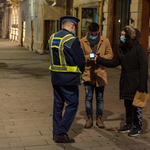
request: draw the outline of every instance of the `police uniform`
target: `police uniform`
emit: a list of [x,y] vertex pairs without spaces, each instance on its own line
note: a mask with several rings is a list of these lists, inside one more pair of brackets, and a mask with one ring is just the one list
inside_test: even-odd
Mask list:
[[[85,58],[83,52],[83,51],[80,46],[80,43],[77,37],[75,37],[72,33],[65,29],[63,29],[58,32],[54,33],[50,38],[49,42],[50,54],[50,65],[49,69],[51,70],[51,81],[53,85],[54,96],[53,117],[53,137],[58,136],[66,136],[69,129],[75,117],[77,111],[78,105],[78,100],[79,94],[78,89],[78,85],[80,85],[81,76],[84,71],[85,65]],[[70,21],[76,24],[79,22],[79,19],[72,16],[65,16],[60,18],[61,22],[66,21]],[[65,108],[65,111],[63,116],[62,117],[62,113],[64,106],[65,101],[67,105]]]

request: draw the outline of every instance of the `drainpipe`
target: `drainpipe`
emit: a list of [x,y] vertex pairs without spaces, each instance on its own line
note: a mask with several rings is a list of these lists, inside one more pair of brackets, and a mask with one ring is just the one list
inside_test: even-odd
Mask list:
[[103,17],[103,12],[104,0],[101,0],[101,13],[100,26],[100,32],[102,35],[102,29]]

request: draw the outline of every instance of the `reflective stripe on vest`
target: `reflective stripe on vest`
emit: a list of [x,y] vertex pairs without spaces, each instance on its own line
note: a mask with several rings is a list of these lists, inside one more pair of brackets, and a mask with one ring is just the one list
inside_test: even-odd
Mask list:
[[[50,64],[51,64],[49,68],[51,71],[62,72],[70,72],[81,73],[80,69],[76,66],[67,66],[67,64],[65,58],[63,48],[64,50],[64,43],[70,40],[71,39],[76,38],[73,35],[69,34],[65,36],[62,38],[58,37],[54,37],[54,34],[53,34],[50,39],[49,41],[50,57]],[[54,63],[53,52],[52,48],[57,48],[59,52],[59,55],[60,65],[55,65]],[[54,41],[54,45],[53,43]]]

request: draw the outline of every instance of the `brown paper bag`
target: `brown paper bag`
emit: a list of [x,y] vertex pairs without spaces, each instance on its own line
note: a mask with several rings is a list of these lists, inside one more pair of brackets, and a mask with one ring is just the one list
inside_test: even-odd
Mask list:
[[141,93],[137,91],[134,98],[132,105],[136,107],[145,108],[145,107],[150,96],[149,94],[145,93]]

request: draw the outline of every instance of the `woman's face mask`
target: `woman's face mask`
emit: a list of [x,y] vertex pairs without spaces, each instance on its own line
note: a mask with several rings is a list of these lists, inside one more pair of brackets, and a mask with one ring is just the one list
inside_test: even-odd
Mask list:
[[121,33],[120,39],[124,44],[125,42],[125,33],[124,29]]
[[120,36],[120,40],[124,43],[125,43],[125,36]]

